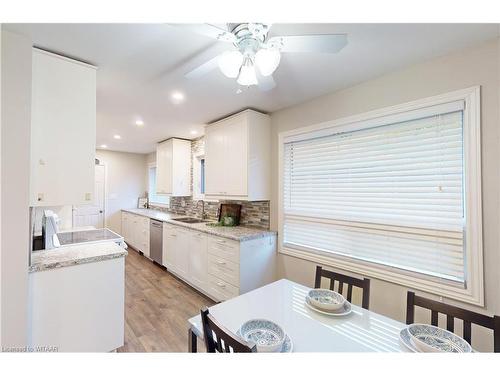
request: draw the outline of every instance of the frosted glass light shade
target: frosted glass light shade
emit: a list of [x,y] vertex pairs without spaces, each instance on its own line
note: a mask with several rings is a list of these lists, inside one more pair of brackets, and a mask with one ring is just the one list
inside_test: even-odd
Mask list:
[[257,80],[254,66],[250,63],[245,63],[241,68],[239,76],[237,80],[237,83],[243,86],[246,86],[257,85]]
[[275,71],[279,64],[280,60],[280,52],[275,49],[260,49],[255,56],[255,62],[262,76],[269,76]]
[[243,56],[240,51],[234,50],[236,51],[227,51],[221,54],[218,59],[218,65],[220,69],[224,75],[230,78],[235,78],[239,75],[240,68],[243,62]]

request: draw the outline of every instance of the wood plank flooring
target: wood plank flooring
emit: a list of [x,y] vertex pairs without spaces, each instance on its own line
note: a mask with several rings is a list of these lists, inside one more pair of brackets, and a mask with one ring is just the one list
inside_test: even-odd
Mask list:
[[[188,325],[187,320],[198,313],[203,306],[212,306],[215,302],[201,294],[134,250],[129,248],[125,269],[125,345],[116,351],[121,352],[187,352],[188,342]],[[198,351],[204,351],[204,344],[198,339]]]

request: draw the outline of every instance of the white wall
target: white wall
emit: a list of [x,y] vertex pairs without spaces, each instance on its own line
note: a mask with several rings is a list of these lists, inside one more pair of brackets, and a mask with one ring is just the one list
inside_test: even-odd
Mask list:
[[1,342],[3,347],[24,347],[27,342],[28,259],[29,253],[29,193],[30,147],[31,97],[31,58],[32,48],[31,41],[19,35],[2,30],[1,81],[1,177],[2,184],[1,197],[1,284]]
[[[278,165],[278,133],[300,127],[336,119],[368,111],[477,85],[481,85],[482,146],[483,224],[485,277],[485,292],[486,308],[464,307],[490,314],[500,314],[500,273],[499,200],[500,196],[499,169],[499,125],[500,113],[499,109],[500,41],[496,40],[485,44],[410,67],[313,100],[302,104],[278,111],[272,114],[273,159],[271,221],[271,227],[277,231]],[[407,288],[379,280],[372,279],[370,309],[401,321],[405,321]],[[290,279],[309,286],[313,285],[315,264],[291,256],[279,255],[278,276]],[[473,330],[473,345],[480,350],[492,350],[492,335],[483,330]],[[444,300],[449,303],[458,304],[455,300]],[[417,315],[420,321],[424,316]],[[430,295],[418,292],[422,295]]]
[[96,156],[106,168],[105,215],[105,226],[112,230],[121,233],[121,209],[137,207],[137,199],[144,196],[147,189],[147,155],[131,153],[97,150]]

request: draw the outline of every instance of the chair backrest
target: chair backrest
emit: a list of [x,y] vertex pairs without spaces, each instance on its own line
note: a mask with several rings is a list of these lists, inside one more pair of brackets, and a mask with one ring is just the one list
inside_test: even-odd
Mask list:
[[204,339],[207,351],[208,353],[224,352],[228,353],[232,352],[237,353],[252,352],[256,352],[256,345],[251,346],[246,342],[233,334],[218,323],[209,312],[208,308],[206,307],[201,310],[201,315],[204,335]]
[[316,269],[315,284],[315,288],[321,288],[321,278],[324,277],[330,279],[329,289],[335,291],[335,281],[338,281],[338,288],[337,292],[341,294],[343,293],[344,284],[348,285],[347,286],[347,294],[346,298],[350,303],[352,300],[352,294],[353,286],[357,287],[362,289],[362,307],[369,310],[370,280],[368,279],[359,279],[349,276],[333,272],[328,270],[324,270],[321,266],[317,266]]
[[406,324],[414,324],[415,305],[417,306],[431,310],[431,324],[438,327],[438,313],[446,314],[446,329],[451,332],[454,332],[454,319],[456,318],[463,321],[463,337],[470,345],[471,341],[471,324],[479,325],[493,330],[494,336],[494,352],[500,352],[500,316],[494,316],[492,317],[433,300],[418,296],[413,292],[408,291],[407,296],[407,305]]

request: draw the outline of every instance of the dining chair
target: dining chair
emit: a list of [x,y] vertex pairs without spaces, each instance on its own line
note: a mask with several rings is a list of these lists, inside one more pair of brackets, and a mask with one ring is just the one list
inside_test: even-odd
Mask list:
[[315,288],[321,288],[321,281],[322,277],[329,279],[330,281],[329,289],[335,291],[335,281],[338,281],[338,288],[337,292],[341,294],[343,293],[343,288],[345,283],[347,286],[347,295],[346,299],[351,303],[352,297],[353,286],[362,289],[362,307],[369,310],[370,283],[370,279],[360,279],[349,276],[331,271],[323,269],[320,265],[316,267],[315,284]]
[[447,304],[422,297],[416,296],[414,292],[407,291],[407,305],[406,324],[414,324],[414,319],[415,305],[426,309],[431,310],[431,325],[438,326],[439,313],[446,315],[446,329],[451,332],[454,332],[454,319],[456,318],[463,321],[463,338],[471,345],[471,325],[473,324],[485,327],[493,330],[494,340],[494,352],[500,352],[500,316],[489,316],[478,313]]
[[207,307],[204,307],[201,311],[202,324],[203,328],[205,345],[208,353],[224,353],[224,352],[228,353],[232,352],[237,353],[256,352],[256,345],[251,346],[245,341],[239,338],[218,323],[210,313]]

